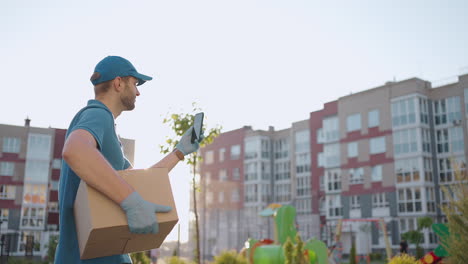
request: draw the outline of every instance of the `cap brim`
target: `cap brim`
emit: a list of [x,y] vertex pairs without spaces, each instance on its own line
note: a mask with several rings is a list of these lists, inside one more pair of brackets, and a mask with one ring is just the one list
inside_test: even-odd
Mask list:
[[138,73],[136,73],[133,77],[137,78],[138,79],[138,83],[137,86],[139,86],[143,84],[147,81],[149,81],[153,79],[152,77]]

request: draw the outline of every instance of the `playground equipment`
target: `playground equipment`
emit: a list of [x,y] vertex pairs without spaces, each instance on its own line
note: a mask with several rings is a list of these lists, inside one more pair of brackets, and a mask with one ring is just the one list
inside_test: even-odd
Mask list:
[[[285,259],[283,247],[288,238],[293,242],[297,233],[295,223],[296,211],[294,207],[288,205],[270,204],[266,209],[260,212],[260,216],[267,217],[273,217],[274,221],[274,240],[268,239],[259,240],[251,239],[246,242],[246,246],[243,251],[250,264],[285,264]],[[304,252],[303,252],[308,263],[313,264],[328,264],[327,247],[323,242],[315,239],[312,239],[304,243]]]
[[[449,256],[443,245],[439,245],[435,250],[428,253],[419,260],[422,264],[435,264],[440,263],[441,260],[445,257]],[[449,230],[447,225],[442,223],[436,223],[432,225],[432,227],[433,231],[438,235],[440,243],[444,243],[449,236],[450,234]]]
[[[335,246],[329,251],[329,255],[333,258],[336,263],[341,263],[342,259],[342,251],[343,249],[341,240],[341,236],[342,232],[343,222],[369,222],[374,223],[381,228],[383,233],[386,249],[387,259],[391,259],[392,255],[391,247],[389,239],[387,234],[387,230],[384,219],[383,218],[379,219],[339,219],[336,227],[335,238]],[[371,263],[369,258],[366,254],[366,256],[356,256],[356,262],[360,264],[359,260],[363,258],[366,263]]]

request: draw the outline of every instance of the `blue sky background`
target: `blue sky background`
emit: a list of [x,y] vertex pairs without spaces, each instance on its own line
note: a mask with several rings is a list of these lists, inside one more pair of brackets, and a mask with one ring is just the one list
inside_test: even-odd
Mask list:
[[[93,95],[89,78],[97,62],[107,55],[120,55],[130,60],[140,72],[153,76],[154,80],[142,86],[135,111],[122,114],[117,120],[119,133],[124,137],[136,139],[136,167],[147,167],[162,157],[157,148],[171,131],[161,123],[166,113],[189,110],[194,101],[205,110],[207,125],[220,124],[227,131],[251,124],[255,129],[267,129],[270,124],[277,129],[287,128],[294,122],[308,118],[310,112],[320,109],[324,103],[345,95],[379,86],[390,80],[400,80],[417,77],[440,84],[468,71],[468,1],[314,1],[244,0],[230,1],[210,0],[188,1],[25,1],[0,1],[0,64],[1,86],[0,123],[22,125],[26,116],[31,117],[33,126],[66,128],[73,116]],[[188,195],[189,169],[180,165],[171,175],[183,232],[182,239],[187,241]],[[169,240],[176,239],[175,233],[170,235]]]

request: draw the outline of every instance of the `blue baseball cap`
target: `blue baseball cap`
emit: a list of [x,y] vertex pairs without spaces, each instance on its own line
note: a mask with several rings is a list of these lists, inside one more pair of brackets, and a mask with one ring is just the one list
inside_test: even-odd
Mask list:
[[135,67],[128,60],[118,56],[108,56],[103,59],[96,65],[93,76],[91,77],[91,81],[93,85],[97,85],[97,84],[115,79],[117,77],[123,77],[130,76],[134,77],[139,80],[137,85],[141,85],[147,81],[152,80],[152,77],[138,73]]

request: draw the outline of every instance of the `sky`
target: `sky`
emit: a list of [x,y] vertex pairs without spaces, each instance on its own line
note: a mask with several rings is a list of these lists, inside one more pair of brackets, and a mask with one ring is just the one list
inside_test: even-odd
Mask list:
[[[207,128],[220,124],[226,132],[249,124],[255,129],[266,129],[273,125],[277,130],[290,127],[293,122],[308,119],[310,112],[320,110],[325,103],[349,94],[379,86],[390,80],[401,80],[416,77],[441,85],[468,71],[468,1],[401,0],[375,1],[250,0],[124,1],[120,0],[84,1],[11,1],[0,1],[0,61],[1,90],[0,124],[23,125],[27,115],[31,120],[31,126],[44,127],[67,128],[74,114],[94,96],[89,79],[97,62],[109,55],[117,55],[129,59],[141,73],[151,76],[155,79],[142,85],[135,111],[123,113],[117,120],[118,132],[122,137],[136,139],[135,168],[149,167],[163,157],[158,148],[168,136],[173,137],[169,128],[161,122],[167,113],[189,112],[193,101],[204,110]],[[170,174],[181,225],[181,241],[187,241],[188,235],[190,169],[185,165],[179,165]],[[166,240],[177,240],[176,227]]]

